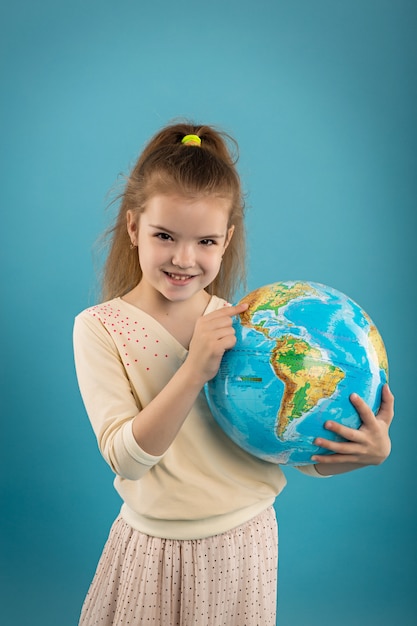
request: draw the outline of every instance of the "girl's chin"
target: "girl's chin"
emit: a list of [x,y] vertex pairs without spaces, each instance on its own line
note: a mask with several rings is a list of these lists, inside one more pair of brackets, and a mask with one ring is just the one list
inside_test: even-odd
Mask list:
[[165,285],[161,287],[160,292],[163,297],[172,302],[180,302],[191,299],[193,297],[206,289],[207,285],[198,281],[198,277],[194,277],[183,281],[175,281],[169,278],[166,279]]

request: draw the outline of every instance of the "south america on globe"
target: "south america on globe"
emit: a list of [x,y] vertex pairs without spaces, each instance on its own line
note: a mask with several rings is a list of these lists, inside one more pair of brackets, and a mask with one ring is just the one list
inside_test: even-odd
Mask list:
[[312,454],[330,454],[328,450],[319,447],[313,443],[317,436],[340,441],[338,436],[324,428],[324,423],[330,419],[352,428],[360,428],[361,421],[349,398],[352,393],[358,393],[376,414],[380,405],[382,388],[388,378],[388,361],[383,341],[374,323],[358,304],[336,289],[314,282],[289,281],[274,283],[252,291],[240,301],[249,304],[248,309],[233,320],[237,344],[224,354],[218,373],[205,387],[208,404],[217,423],[238,446],[255,456],[269,462],[291,465],[304,465],[312,463]]

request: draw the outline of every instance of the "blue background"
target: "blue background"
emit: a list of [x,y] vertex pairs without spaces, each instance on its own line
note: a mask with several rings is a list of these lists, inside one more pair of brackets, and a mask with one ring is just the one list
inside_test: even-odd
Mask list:
[[173,118],[184,116],[221,126],[237,138],[241,151],[240,170],[248,195],[249,289],[277,280],[308,279],[332,285],[358,301],[375,320],[385,340],[390,359],[392,388],[396,395],[396,416],[392,429],[393,453],[385,465],[329,480],[314,480],[288,469],[289,485],[277,502],[280,531],[279,626],[411,625],[416,622],[415,564],[416,560],[415,413],[416,207],[416,34],[417,8],[413,0],[210,0],[97,1],[15,0],[0,8],[1,116],[1,233],[2,303],[1,548],[0,621],[5,626],[74,626],[109,528],[119,508],[110,471],[100,457],[78,393],[73,367],[71,337],[74,314],[95,301],[96,276],[91,247],[110,219],[108,190],[126,173],[149,136]]

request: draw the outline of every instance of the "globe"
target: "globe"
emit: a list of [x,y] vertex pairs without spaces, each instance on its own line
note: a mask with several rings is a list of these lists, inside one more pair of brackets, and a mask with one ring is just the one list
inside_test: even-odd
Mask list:
[[359,428],[361,421],[349,398],[352,392],[359,394],[376,413],[380,405],[382,388],[388,377],[388,361],[383,341],[374,323],[358,304],[341,292],[331,287],[313,282],[287,281],[267,285],[253,291],[240,300],[249,304],[248,310],[233,320],[237,341],[234,348],[225,353],[216,376],[206,384],[205,390],[209,406],[216,421],[228,436],[241,448],[263,460],[284,465],[308,465],[313,454],[328,454],[332,452],[313,444],[317,436],[335,440],[342,439],[324,428],[326,420],[331,419],[352,428]]

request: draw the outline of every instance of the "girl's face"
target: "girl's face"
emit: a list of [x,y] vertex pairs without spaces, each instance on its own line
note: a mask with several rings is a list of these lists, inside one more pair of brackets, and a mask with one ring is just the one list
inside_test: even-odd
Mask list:
[[208,286],[218,274],[224,253],[233,234],[234,226],[228,227],[228,222],[230,211],[230,200],[215,196],[203,196],[195,199],[178,195],[158,194],[151,197],[139,217],[132,212],[128,212],[127,220],[128,230],[132,243],[138,246],[139,261],[142,271],[141,285],[150,288],[171,302],[187,300]]

